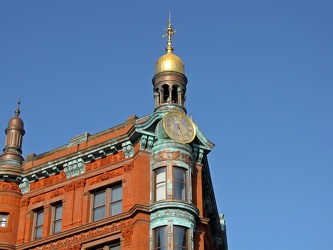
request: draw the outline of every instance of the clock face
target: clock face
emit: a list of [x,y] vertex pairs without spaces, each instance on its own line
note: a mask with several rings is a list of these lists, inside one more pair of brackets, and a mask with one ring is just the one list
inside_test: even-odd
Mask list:
[[180,112],[170,112],[164,117],[163,122],[163,126],[165,130],[169,137],[176,141],[180,143],[190,143],[194,138],[196,133],[194,124],[190,118],[184,114]]

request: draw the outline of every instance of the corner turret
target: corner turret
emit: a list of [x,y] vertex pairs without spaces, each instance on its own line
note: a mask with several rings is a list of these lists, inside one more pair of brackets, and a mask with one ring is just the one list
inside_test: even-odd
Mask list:
[[22,140],[25,133],[23,120],[19,117],[20,111],[20,99],[18,102],[18,106],[15,112],[15,116],[8,121],[8,126],[5,130],[6,135],[6,139],[5,144],[2,155],[0,155],[0,174],[13,175],[20,175],[22,171],[21,168],[22,162],[24,159],[21,154],[22,154]]

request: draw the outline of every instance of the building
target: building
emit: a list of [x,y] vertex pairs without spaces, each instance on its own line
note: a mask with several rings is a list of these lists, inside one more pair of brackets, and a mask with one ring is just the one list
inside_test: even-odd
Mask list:
[[69,249],[73,250],[86,249],[167,250],[165,249],[227,250],[227,242],[223,214],[219,217],[212,185],[207,157],[214,145],[206,138],[191,118],[186,115],[185,100],[187,81],[182,60],[173,53],[172,40],[174,32],[168,21],[166,54],[160,57],[156,64],[153,82],[155,108],[152,114],[142,117],[131,116],[122,124],[92,135],[86,133],[72,138],[68,144],[39,155],[32,154],[23,159],[22,154],[22,139],[25,133],[23,121],[20,117],[20,102],[13,118],[9,120],[3,153],[0,158],[0,249],[40,249]]

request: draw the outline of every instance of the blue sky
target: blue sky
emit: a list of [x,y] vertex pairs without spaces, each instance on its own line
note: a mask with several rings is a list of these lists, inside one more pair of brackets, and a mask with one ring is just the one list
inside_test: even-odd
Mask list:
[[65,144],[73,137],[86,132],[95,133],[122,123],[131,115],[142,116],[153,112],[154,105],[151,81],[156,60],[165,52],[166,41],[162,36],[167,25],[168,11],[172,10],[172,22],[175,30],[174,51],[184,62],[188,79],[187,110],[204,133],[216,146],[208,157],[219,211],[226,214],[229,250],[253,249],[258,250],[333,249],[333,198],[333,100],[333,62],[332,1],[318,0],[256,0],[160,1],[156,0],[138,1],[35,0],[31,1],[1,0],[0,5],[0,129],[0,143],[4,141],[7,122],[14,114],[17,98],[21,97],[21,116],[25,123],[24,155],[32,153],[39,154]]

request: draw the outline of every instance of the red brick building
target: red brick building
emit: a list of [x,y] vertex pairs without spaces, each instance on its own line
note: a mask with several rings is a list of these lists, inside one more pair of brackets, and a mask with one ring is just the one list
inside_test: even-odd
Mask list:
[[131,116],[122,124],[92,135],[86,133],[72,138],[68,144],[39,155],[32,154],[23,159],[22,154],[22,139],[25,133],[23,120],[19,117],[20,111],[19,105],[5,132],[6,136],[5,146],[0,160],[0,249],[43,249],[94,249],[159,250],[184,249],[207,250],[214,249],[227,250],[226,234],[223,217],[218,215],[210,174],[207,155],[214,146],[203,134],[195,123],[186,115],[185,98],[187,81],[182,60],[173,53],[171,41],[173,33],[170,21],[167,32],[168,42],[167,53],[157,60],[153,80],[155,109],[152,114],[139,118]]

